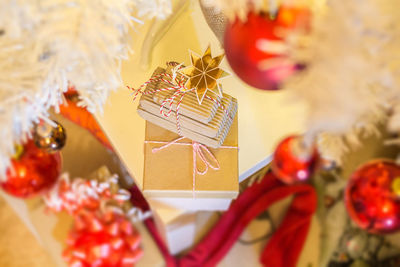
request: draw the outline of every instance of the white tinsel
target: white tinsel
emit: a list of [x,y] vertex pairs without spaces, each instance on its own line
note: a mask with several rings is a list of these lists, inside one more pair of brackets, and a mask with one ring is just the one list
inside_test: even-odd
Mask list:
[[[389,0],[332,0],[328,2],[324,12],[315,13],[309,42],[310,46],[306,49],[293,51],[295,59],[308,63],[308,69],[302,74],[288,82],[285,87],[292,91],[297,96],[305,100],[309,107],[308,122],[309,134],[313,135],[323,133],[320,137],[319,142],[322,152],[326,157],[340,162],[341,155],[347,151],[347,145],[357,145],[359,134],[369,135],[377,132],[375,124],[386,120],[388,109],[397,103],[400,91],[399,69],[400,25],[398,18],[398,10],[400,10],[400,2]],[[400,116],[395,114],[394,118]]]
[[121,86],[120,61],[128,56],[128,30],[133,21],[139,21],[132,16],[133,9],[142,16],[165,18],[171,11],[169,0],[111,0],[2,0],[0,5],[0,144],[0,177],[4,176],[5,171],[9,164],[9,158],[13,153],[15,143],[19,143],[26,138],[34,122],[48,117],[47,110],[51,107],[56,107],[64,100],[62,95],[67,89],[69,84],[74,85],[81,95],[81,105],[86,106],[92,112],[100,108],[104,104],[109,92]]

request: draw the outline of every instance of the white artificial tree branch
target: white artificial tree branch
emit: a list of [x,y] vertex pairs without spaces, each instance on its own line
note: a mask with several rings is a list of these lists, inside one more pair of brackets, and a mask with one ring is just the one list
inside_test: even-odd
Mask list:
[[110,91],[121,87],[120,61],[127,58],[129,49],[128,44],[129,39],[128,30],[137,19],[132,17],[132,12],[150,18],[155,17],[164,18],[171,12],[170,0],[117,0],[113,1],[103,0],[2,0],[0,4],[0,160],[0,178],[4,178],[5,172],[9,165],[9,158],[14,152],[14,144],[22,142],[29,136],[33,123],[48,117],[48,109],[57,106],[63,102],[63,94],[71,83],[81,94],[81,105],[86,106],[91,113],[103,106]]
[[340,163],[342,155],[347,152],[349,147],[360,145],[359,135],[369,135],[377,133],[377,123],[386,121],[389,109],[395,111],[390,123],[393,128],[399,129],[399,109],[393,109],[396,104],[400,95],[399,64],[400,48],[400,25],[397,12],[400,7],[400,2],[388,0],[328,0],[324,12],[314,13],[308,42],[310,45],[302,50],[295,48],[291,52],[294,60],[307,63],[307,70],[289,81],[285,86],[290,91],[296,96],[305,101],[309,108],[307,129],[311,132],[322,133],[318,141],[322,155]]

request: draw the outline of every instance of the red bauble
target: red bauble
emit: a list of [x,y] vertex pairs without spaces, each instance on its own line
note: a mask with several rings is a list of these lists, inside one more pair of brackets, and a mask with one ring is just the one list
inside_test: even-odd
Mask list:
[[298,70],[304,68],[304,65],[294,63],[289,61],[285,50],[285,39],[288,35],[290,31],[297,29],[306,29],[310,15],[309,11],[305,9],[283,6],[279,10],[275,18],[271,18],[269,14],[264,13],[256,14],[252,12],[248,13],[247,21],[243,22],[238,19],[227,26],[225,33],[224,46],[227,59],[234,72],[245,82],[253,87],[265,90],[274,90],[278,89],[281,82]]
[[74,227],[68,236],[67,245],[63,255],[69,266],[95,267],[132,267],[141,257],[144,253],[139,246],[141,242],[141,238],[138,232],[133,227],[130,221],[121,215],[113,214],[110,213],[101,215],[93,213],[86,213],[77,217]]
[[59,152],[50,154],[38,148],[31,139],[23,147],[22,155],[21,155],[16,159],[11,159],[11,166],[6,173],[6,179],[0,182],[1,187],[8,193],[16,197],[25,198],[31,197],[51,187],[56,181],[61,171],[61,156]]
[[349,214],[353,221],[361,228],[373,233],[391,233],[400,229],[400,167],[390,160],[376,160],[365,164],[354,172],[346,188],[345,195],[345,203]]
[[292,184],[306,181],[312,174],[316,168],[319,156],[317,150],[314,146],[308,147],[304,147],[302,141],[302,137],[296,136],[289,136],[282,141],[276,148],[271,165],[272,170],[277,177],[282,181],[287,184]]

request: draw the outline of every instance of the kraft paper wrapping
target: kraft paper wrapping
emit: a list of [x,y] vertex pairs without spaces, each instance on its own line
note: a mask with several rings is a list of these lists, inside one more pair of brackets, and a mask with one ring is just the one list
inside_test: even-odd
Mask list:
[[[146,126],[144,152],[144,172],[143,191],[146,197],[150,197],[215,198],[227,198],[232,199],[237,196],[239,187],[238,180],[238,119],[236,114],[230,130],[222,146],[218,149],[208,148],[218,161],[220,169],[216,170],[209,168],[207,173],[203,175],[196,174],[194,190],[193,192],[193,147],[190,145],[181,145],[173,144],[155,153],[151,149],[161,147],[163,144],[151,142],[163,142],[167,143],[180,137],[179,135],[164,129],[156,125],[146,121]],[[197,163],[200,170],[204,170],[204,165],[198,157]],[[191,144],[192,140],[186,138],[178,142]]]

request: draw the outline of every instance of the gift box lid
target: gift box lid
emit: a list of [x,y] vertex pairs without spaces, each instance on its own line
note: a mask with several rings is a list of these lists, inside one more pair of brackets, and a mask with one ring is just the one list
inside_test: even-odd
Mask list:
[[[210,98],[205,98],[201,106],[198,102],[196,94],[194,91],[188,91],[185,95],[181,102],[180,106],[180,110],[181,114],[186,116],[195,118],[199,121],[203,123],[209,123],[214,116],[217,110],[218,106],[216,101],[214,101]],[[157,91],[152,96],[153,101],[161,105],[163,101],[170,97],[174,94],[174,91]],[[161,87],[166,88],[171,87],[171,84],[161,81],[156,81],[148,84],[145,90],[155,90]],[[152,78],[166,72],[171,74],[171,70],[169,68],[165,69],[159,67],[153,72]],[[175,98],[171,105],[172,110],[176,112],[179,98]],[[214,94],[213,99],[220,100],[220,97]],[[164,79],[170,80],[167,76]],[[178,76],[182,75],[178,73]]]

